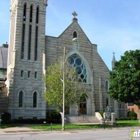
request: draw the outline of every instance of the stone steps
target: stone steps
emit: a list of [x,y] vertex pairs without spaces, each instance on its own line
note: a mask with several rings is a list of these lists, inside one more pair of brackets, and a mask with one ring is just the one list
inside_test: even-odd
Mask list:
[[98,119],[96,118],[98,117],[86,115],[81,116],[83,115],[79,116],[68,116],[70,115],[66,116],[68,115],[65,116],[66,120],[66,123],[100,123]]

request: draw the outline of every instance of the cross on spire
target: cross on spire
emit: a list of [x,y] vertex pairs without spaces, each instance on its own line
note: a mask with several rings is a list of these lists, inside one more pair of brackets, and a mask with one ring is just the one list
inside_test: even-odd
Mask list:
[[78,15],[75,11],[71,14],[74,16],[75,19],[77,15],[78,17]]

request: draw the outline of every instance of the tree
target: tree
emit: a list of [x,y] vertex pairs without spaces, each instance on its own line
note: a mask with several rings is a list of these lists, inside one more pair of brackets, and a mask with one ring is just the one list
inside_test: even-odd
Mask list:
[[63,105],[62,98],[63,100],[63,71],[65,74],[65,94],[65,108],[69,107],[77,103],[79,103],[81,95],[86,92],[85,91],[85,90],[82,82],[79,82],[78,77],[78,76],[77,72],[75,68],[68,63],[70,62],[65,61],[65,66],[63,70],[63,61],[64,60],[60,59],[53,64],[48,67],[46,72],[45,81],[46,87],[46,91],[45,96],[46,94],[46,100],[48,104],[53,106],[56,110],[61,111],[62,111]]
[[124,54],[124,56],[122,56],[120,61],[116,62],[113,71],[110,72],[110,84],[109,93],[111,97],[119,101],[121,101],[127,103],[133,103],[139,106],[140,108],[140,50],[131,51],[133,50],[129,51],[126,51]]

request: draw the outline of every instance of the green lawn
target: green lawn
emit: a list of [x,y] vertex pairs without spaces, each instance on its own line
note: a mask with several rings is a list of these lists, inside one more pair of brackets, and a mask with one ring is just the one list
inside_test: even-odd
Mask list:
[[[111,128],[121,127],[136,126],[140,126],[140,123],[136,120],[129,120],[125,121],[117,121],[117,124],[115,125],[114,126],[105,124],[106,125],[102,124],[103,125],[99,124],[87,124],[89,125],[81,124],[66,124],[65,127],[67,129],[86,129],[101,128],[109,128],[113,129]],[[51,128],[50,124],[48,124],[44,125],[32,126],[29,128],[36,129],[47,130],[51,130]],[[61,124],[52,124],[52,129],[55,130],[61,130],[62,127]]]
[[120,127],[134,126],[140,126],[140,122],[137,120],[120,120],[122,121],[117,121],[117,126]]
[[6,128],[19,126],[15,124],[5,124],[7,125],[3,124],[1,126],[0,124],[0,129],[5,129]]
[[[65,124],[65,129],[68,129],[66,130],[71,129],[87,129],[98,128],[102,128],[105,126],[98,124],[94,125],[88,124],[90,125],[87,125],[83,124],[85,125],[79,124],[80,125],[76,124]],[[44,125],[32,126],[30,126],[30,128],[35,129],[47,130],[51,130],[51,126],[48,124]],[[61,130],[62,126],[61,124],[53,124],[52,126],[52,130]],[[106,125],[106,127],[110,127],[112,126]]]
[[[110,129],[118,127],[122,127],[135,126],[140,126],[140,122],[139,122],[136,120],[120,120],[122,121],[117,121],[117,124],[113,126],[105,124],[106,125],[101,124],[103,125],[99,124],[86,124],[88,125],[82,124],[65,124],[65,127],[67,130],[72,129],[88,129],[103,128],[110,128]],[[45,124],[47,125],[41,124],[43,125],[31,125],[30,128],[32,129],[47,130],[51,130],[51,125],[49,124]],[[61,124],[52,124],[52,130],[61,130],[62,127]],[[12,127],[18,126],[20,125],[12,124],[10,125],[0,125],[0,129],[2,129]]]

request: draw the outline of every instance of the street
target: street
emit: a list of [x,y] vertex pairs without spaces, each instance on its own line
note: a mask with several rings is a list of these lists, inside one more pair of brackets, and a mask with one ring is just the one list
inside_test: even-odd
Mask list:
[[[36,132],[37,133],[22,133],[22,132],[10,134],[7,131],[7,134],[1,135],[0,136],[0,140],[130,140],[130,135],[131,129],[129,128],[118,128],[120,129],[116,129],[110,130],[112,129],[106,129],[82,130],[75,130],[62,132],[58,131],[48,131],[40,133]],[[133,138],[133,140],[138,139],[140,138]],[[139,128],[135,129],[138,130]]]

